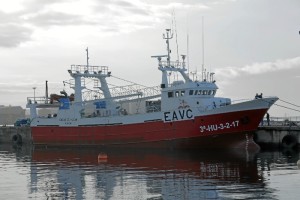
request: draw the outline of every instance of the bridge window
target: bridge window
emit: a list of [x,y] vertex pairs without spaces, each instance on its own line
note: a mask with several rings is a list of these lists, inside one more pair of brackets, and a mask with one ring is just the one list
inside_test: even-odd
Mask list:
[[181,91],[181,96],[184,96],[185,95],[185,91],[183,91],[185,90]]
[[189,95],[193,95],[194,91],[193,90],[189,90]]
[[168,92],[168,98],[172,98],[173,96],[173,92],[171,91],[172,92]]
[[201,90],[195,90],[194,96],[195,95],[201,95]]
[[175,97],[179,97],[179,91],[175,91]]

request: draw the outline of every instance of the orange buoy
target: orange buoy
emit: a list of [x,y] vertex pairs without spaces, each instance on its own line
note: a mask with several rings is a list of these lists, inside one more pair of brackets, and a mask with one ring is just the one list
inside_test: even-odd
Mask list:
[[99,153],[98,156],[98,163],[103,163],[107,162],[108,157],[107,154],[103,153]]

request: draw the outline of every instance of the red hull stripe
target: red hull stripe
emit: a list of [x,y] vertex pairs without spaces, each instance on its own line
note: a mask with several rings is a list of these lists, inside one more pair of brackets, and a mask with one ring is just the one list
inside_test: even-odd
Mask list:
[[[238,143],[236,140],[244,140],[245,132],[254,131],[257,127],[267,110],[268,109],[260,109],[258,110],[251,110],[196,117],[192,120],[177,121],[166,123],[160,121],[148,122],[136,124],[119,125],[109,126],[92,126],[64,127],[44,126],[32,127],[32,136],[34,144],[43,145],[118,145],[133,144],[145,146],[150,145],[161,144],[158,146],[163,146],[168,145],[171,141],[175,146],[182,146],[186,143],[193,146],[193,139],[196,145],[200,145],[205,143],[206,139],[212,141],[208,138],[213,138],[217,136],[222,139],[224,143],[233,140]],[[218,145],[222,144],[222,141],[214,143]],[[242,135],[241,137],[237,135]]]

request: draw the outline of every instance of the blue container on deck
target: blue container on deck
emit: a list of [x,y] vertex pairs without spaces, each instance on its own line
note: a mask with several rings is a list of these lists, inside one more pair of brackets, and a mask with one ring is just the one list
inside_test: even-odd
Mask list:
[[26,126],[30,124],[30,123],[29,119],[18,119],[14,124],[14,126]]

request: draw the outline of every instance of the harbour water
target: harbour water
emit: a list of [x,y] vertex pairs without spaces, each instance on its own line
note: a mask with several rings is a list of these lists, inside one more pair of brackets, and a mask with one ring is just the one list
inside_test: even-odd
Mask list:
[[31,146],[22,146],[0,145],[0,198],[11,199],[133,199],[149,199],[153,200],[162,199],[261,199],[299,199],[300,193],[300,170],[297,164],[299,157],[299,152],[293,151],[252,152],[244,150],[217,151],[197,150],[162,150],[140,149],[81,149],[43,148]]

